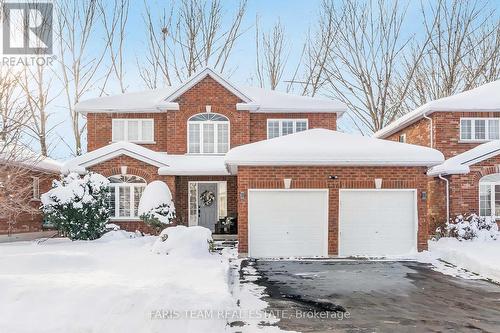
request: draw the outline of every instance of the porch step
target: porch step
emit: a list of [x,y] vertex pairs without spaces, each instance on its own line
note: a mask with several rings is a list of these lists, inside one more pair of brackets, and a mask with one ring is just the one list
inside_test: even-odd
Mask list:
[[237,241],[237,235],[225,234],[212,234],[212,239],[215,241]]

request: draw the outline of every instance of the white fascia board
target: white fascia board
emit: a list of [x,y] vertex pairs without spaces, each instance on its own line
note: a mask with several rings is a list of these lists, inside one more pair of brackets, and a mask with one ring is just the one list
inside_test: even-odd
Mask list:
[[141,161],[154,166],[158,167],[169,166],[166,164],[158,161],[136,152],[134,152],[124,148],[120,148],[120,149],[101,155],[94,157],[96,158],[89,159],[79,164],[79,166],[86,168],[109,160],[121,155],[125,155],[130,157]]
[[173,169],[169,167],[160,167],[158,170],[158,175],[162,175],[183,176],[226,176],[231,174],[226,170],[198,170],[194,171],[184,170],[179,170]]
[[259,104],[251,103],[237,103],[236,105],[236,109],[239,111],[254,111],[259,109],[260,107],[260,105]]
[[347,111],[345,109],[333,108],[259,108],[256,113],[335,113],[342,114]]
[[424,166],[426,167],[435,166],[443,161],[385,161],[387,162],[381,161],[352,160],[336,161],[332,160],[314,161],[299,161],[301,160],[293,161],[244,161],[230,160],[225,162],[229,167],[234,166],[396,166]]

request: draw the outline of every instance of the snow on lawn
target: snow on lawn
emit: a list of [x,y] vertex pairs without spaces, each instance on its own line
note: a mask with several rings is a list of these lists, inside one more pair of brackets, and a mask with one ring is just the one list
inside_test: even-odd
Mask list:
[[[237,253],[235,249],[217,254],[209,254],[206,239],[211,235],[201,228],[168,227],[168,240],[160,243],[159,237],[143,236],[119,230],[112,231],[95,241],[71,241],[67,239],[51,239],[40,242],[23,242],[0,244],[0,332],[120,332],[254,332],[258,331],[271,332],[280,331],[277,327],[262,325],[263,322],[272,323],[276,320],[261,320],[267,303],[259,299],[264,295],[251,281],[240,285],[238,280],[240,260],[236,259]],[[239,322],[231,327],[230,322]]]
[[152,236],[131,238],[134,234],[121,231],[112,231],[97,241],[70,241],[66,239],[55,239],[39,243],[21,242],[0,245],[0,332],[104,332],[223,332],[227,321],[218,319],[209,320],[165,319],[151,319],[162,317],[165,311],[173,310],[177,311],[206,309],[213,310],[231,309],[235,306],[228,287],[229,266],[227,258],[217,254],[204,256],[200,258],[186,256],[158,254],[151,250],[157,238]]
[[[459,275],[463,277],[474,278],[487,278],[500,284],[500,261],[497,256],[500,252],[500,240],[495,240],[483,241],[479,240],[467,241],[460,241],[454,238],[447,237],[434,241],[429,241],[429,251],[425,251],[417,256],[419,261],[429,262],[438,266],[438,270],[444,270],[452,275]],[[439,259],[455,266],[459,269],[466,270],[473,273],[478,274],[478,276],[463,276],[464,272],[460,272],[455,270],[455,274],[443,264],[438,262]]]

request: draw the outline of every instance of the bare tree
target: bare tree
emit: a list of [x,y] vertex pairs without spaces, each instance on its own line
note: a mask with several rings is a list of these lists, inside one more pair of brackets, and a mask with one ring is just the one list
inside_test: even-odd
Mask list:
[[173,8],[169,11],[163,9],[158,19],[154,18],[150,7],[146,6],[144,18],[147,31],[147,48],[145,61],[138,63],[141,78],[148,87],[153,89],[165,84],[171,85],[174,80],[182,82],[201,68],[210,65],[222,73],[226,69],[227,63],[236,42],[242,34],[241,23],[246,11],[246,0],[241,1],[236,12],[227,25],[223,21],[224,13],[220,0],[212,0],[209,5],[205,1],[191,0],[181,0],[175,20],[172,14]]
[[278,20],[270,32],[259,34],[258,18],[256,20],[256,70],[257,78],[261,87],[264,87],[268,84],[271,90],[275,90],[282,78],[288,58],[289,52],[289,44],[286,37],[285,29]]
[[[99,71],[103,66],[103,60],[109,50],[109,42],[102,44],[96,43],[98,31],[97,26],[99,19],[99,2],[95,0],[76,1],[68,0],[57,1],[56,11],[58,19],[55,28],[58,42],[60,69],[59,77],[63,85],[67,108],[70,114],[73,136],[75,142],[74,153],[79,156],[82,152],[82,139],[86,126],[82,121],[81,115],[75,111],[75,106],[82,98],[86,94],[97,86],[105,78]],[[119,73],[123,73],[121,68],[117,63],[117,69]],[[106,88],[102,85],[101,92]],[[114,32],[109,33],[114,37]],[[105,85],[108,80],[104,80]]]
[[335,18],[333,9],[329,0],[324,0],[321,5],[318,20],[317,28],[311,32],[309,29],[302,51],[300,59],[296,67],[291,80],[288,80],[287,91],[289,92],[295,90],[295,86],[300,86],[299,93],[302,95],[315,96],[325,84],[326,70],[326,66],[330,57],[330,53],[338,32],[338,27],[335,23]]
[[[412,36],[405,36],[403,29],[407,7],[398,2],[387,2],[383,0],[363,2],[344,1],[337,8],[337,2],[325,2],[323,8],[327,17],[331,17],[332,23],[337,30],[332,41],[325,69],[326,88],[330,95],[346,103],[349,108],[356,127],[361,133],[376,131],[383,127],[396,118],[399,112],[402,101],[408,92],[408,86],[418,64],[418,53],[415,61],[409,70],[400,72],[400,65],[405,58]],[[394,82],[404,74],[407,87],[395,89]]]
[[0,143],[4,146],[8,146],[17,141],[20,137],[25,125],[27,124],[30,118],[26,105],[26,101],[23,95],[23,90],[19,88],[16,76],[20,70],[9,67],[4,67],[0,69]]
[[[423,58],[420,62],[413,80],[411,89],[412,93],[407,100],[407,111],[429,101],[461,92],[500,78],[500,18],[493,8],[488,10],[488,3],[474,0],[468,1],[455,0],[451,1],[440,0],[431,5],[422,8],[425,30],[430,41]],[[415,61],[411,57],[410,62]]]
[[130,3],[129,0],[115,0],[109,3],[113,5],[107,7],[103,4],[99,2],[99,8],[105,33],[105,39],[108,45],[108,49],[110,64],[105,78],[101,95],[104,93],[104,89],[112,74],[118,83],[121,93],[125,93],[127,88],[125,82],[124,53],[124,47],[128,17],[129,7]]

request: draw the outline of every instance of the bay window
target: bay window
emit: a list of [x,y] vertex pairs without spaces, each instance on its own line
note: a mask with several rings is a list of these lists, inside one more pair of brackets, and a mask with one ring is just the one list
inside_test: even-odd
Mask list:
[[140,143],[149,143],[154,141],[154,119],[112,119],[112,142],[120,141],[124,141]]
[[143,192],[146,186],[146,181],[142,178],[131,175],[117,175],[108,178],[110,182],[109,188],[110,194],[109,202],[110,216],[113,219],[138,219],[138,206]]
[[500,118],[460,118],[460,141],[482,141],[495,140],[500,139]]
[[225,154],[229,149],[229,120],[224,116],[213,113],[202,113],[191,117],[188,121],[188,153],[201,154]]
[[308,129],[308,119],[268,119],[267,124],[267,138],[270,139],[281,136],[291,134],[298,132],[303,131]]
[[487,217],[491,217],[500,218],[500,173],[496,173],[494,174],[488,175],[481,178],[479,182],[479,212],[480,216]]

